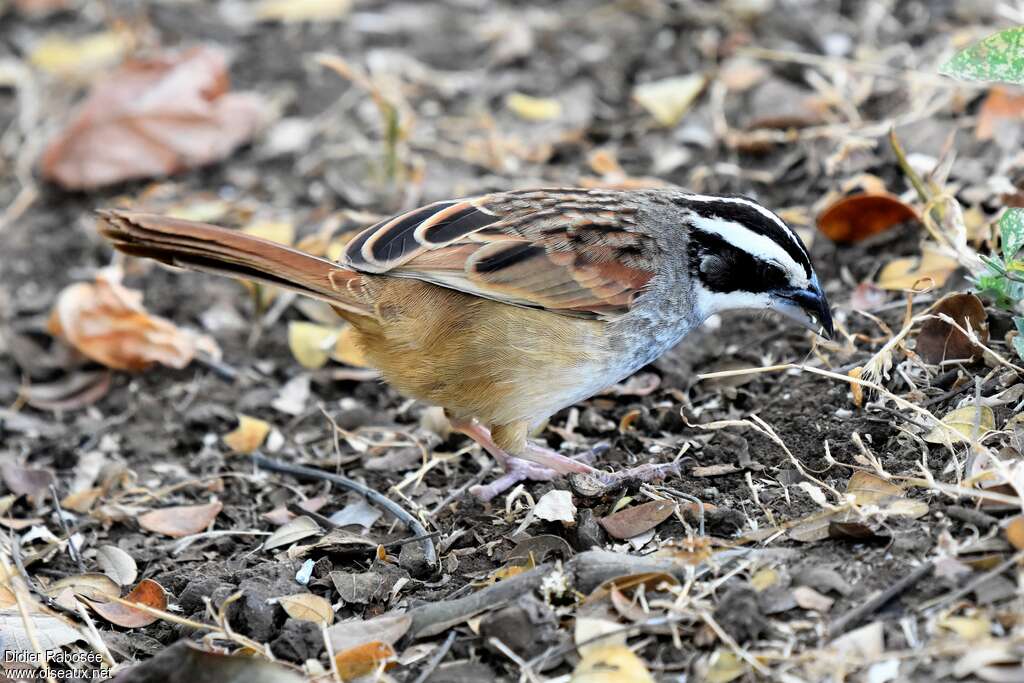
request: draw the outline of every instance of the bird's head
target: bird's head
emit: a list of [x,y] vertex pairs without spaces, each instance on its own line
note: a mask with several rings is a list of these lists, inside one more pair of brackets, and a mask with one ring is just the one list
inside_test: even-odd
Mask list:
[[796,233],[778,215],[747,198],[683,195],[675,201],[684,211],[688,225],[688,254],[691,279],[695,286],[698,308],[705,317],[721,311],[739,309],[776,311],[819,334],[830,338],[834,332],[830,307],[812,266],[807,250]]

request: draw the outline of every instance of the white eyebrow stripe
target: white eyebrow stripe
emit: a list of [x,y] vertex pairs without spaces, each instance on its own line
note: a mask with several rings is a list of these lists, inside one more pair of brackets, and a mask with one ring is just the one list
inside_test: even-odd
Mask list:
[[798,247],[802,252],[807,253],[805,247],[791,228],[775,214],[765,207],[754,201],[741,197],[734,197],[696,194],[685,194],[684,196],[688,199],[699,201],[740,204],[751,207],[780,227]]
[[789,273],[799,273],[801,280],[792,284],[800,286],[806,286],[810,283],[802,266],[796,263],[789,253],[773,240],[766,236],[755,232],[739,223],[706,217],[694,212],[690,216],[694,228],[707,233],[716,234],[731,244],[751,254],[764,261],[774,262],[784,266]]

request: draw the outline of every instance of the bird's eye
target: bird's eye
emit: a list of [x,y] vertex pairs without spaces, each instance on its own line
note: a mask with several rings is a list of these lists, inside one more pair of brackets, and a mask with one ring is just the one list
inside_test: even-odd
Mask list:
[[764,285],[765,289],[780,289],[788,286],[788,278],[782,268],[770,263],[762,263],[760,277]]

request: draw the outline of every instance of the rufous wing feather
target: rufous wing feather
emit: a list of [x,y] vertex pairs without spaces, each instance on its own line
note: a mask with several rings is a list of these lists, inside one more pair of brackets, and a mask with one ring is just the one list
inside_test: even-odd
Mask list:
[[417,279],[510,304],[545,309],[567,315],[609,319],[625,313],[652,279],[659,254],[654,240],[634,228],[635,207],[624,202],[622,193],[580,190],[549,190],[498,193],[469,200],[438,202],[380,222],[357,235],[346,249],[344,263],[358,271]]

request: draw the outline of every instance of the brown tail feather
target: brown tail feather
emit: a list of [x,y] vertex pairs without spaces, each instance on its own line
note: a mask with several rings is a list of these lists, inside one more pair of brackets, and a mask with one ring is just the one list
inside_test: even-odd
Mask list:
[[360,295],[360,274],[329,261],[277,243],[244,233],[209,224],[172,218],[160,215],[118,210],[100,210],[99,231],[119,250],[131,255],[148,257],[171,265],[275,285],[321,300],[351,312],[366,315],[371,310]]

